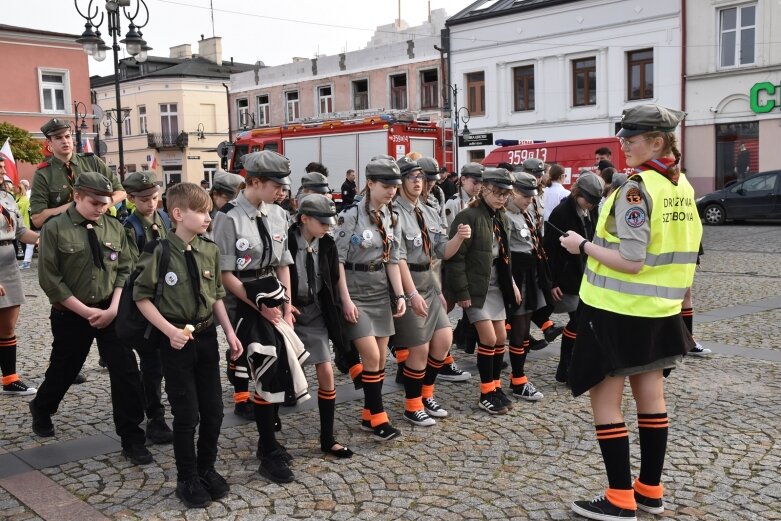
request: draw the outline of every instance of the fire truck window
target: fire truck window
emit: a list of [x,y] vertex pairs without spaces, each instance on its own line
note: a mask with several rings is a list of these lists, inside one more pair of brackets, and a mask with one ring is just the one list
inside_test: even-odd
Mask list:
[[278,152],[278,143],[267,143],[264,148],[264,150],[275,151],[273,152]]

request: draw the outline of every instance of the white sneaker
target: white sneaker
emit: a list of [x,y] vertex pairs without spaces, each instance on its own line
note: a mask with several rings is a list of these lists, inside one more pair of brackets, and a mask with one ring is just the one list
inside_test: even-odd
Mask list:
[[437,377],[439,380],[446,381],[456,382],[469,380],[472,376],[470,372],[460,370],[454,361],[452,364],[444,365],[440,370]]
[[7,385],[3,385],[2,390],[2,394],[7,394],[11,395],[24,396],[36,394],[38,388],[28,386],[21,380],[17,380]]
[[442,418],[448,416],[448,412],[433,398],[424,398],[423,403],[425,412],[430,416],[436,418]]
[[538,401],[544,398],[544,394],[537,390],[531,382],[528,382],[522,385],[514,386],[512,389],[514,395],[522,399],[529,401]]
[[432,418],[423,410],[419,410],[413,412],[405,411],[403,416],[405,420],[415,425],[424,427],[429,426],[435,425],[436,421]]
[[690,350],[688,354],[690,355],[704,357],[712,354],[712,350],[708,348],[703,347],[696,339],[694,339],[695,343],[695,347]]

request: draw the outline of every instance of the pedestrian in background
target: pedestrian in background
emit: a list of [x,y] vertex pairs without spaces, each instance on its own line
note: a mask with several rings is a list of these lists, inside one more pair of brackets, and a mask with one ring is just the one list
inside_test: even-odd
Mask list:
[[[30,214],[30,183],[25,179],[19,180],[19,194],[17,200],[17,202],[22,218],[24,224],[27,229],[31,229]],[[36,245],[34,244],[26,244],[25,247],[23,259],[19,266],[19,269],[30,269],[32,259]]]
[[357,193],[356,175],[355,170],[349,169],[346,173],[344,182],[341,187],[342,201],[343,208],[352,205]]
[[[543,220],[547,222],[554,209],[565,199],[570,195],[570,191],[563,186],[561,180],[565,172],[564,168],[558,164],[552,164],[548,173],[550,184],[543,196],[543,205],[544,207]],[[547,234],[547,229],[543,231]]]

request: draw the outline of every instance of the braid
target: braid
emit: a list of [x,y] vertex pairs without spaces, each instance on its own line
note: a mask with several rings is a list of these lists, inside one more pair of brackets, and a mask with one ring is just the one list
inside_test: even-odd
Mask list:
[[369,217],[372,224],[377,225],[379,224],[379,219],[371,210],[370,203],[371,195],[369,187],[368,188],[368,184],[365,189],[364,206],[365,211]]
[[397,217],[394,211],[393,210],[393,204],[392,200],[387,203],[387,207],[391,217],[391,225],[394,229],[395,228],[397,224]]

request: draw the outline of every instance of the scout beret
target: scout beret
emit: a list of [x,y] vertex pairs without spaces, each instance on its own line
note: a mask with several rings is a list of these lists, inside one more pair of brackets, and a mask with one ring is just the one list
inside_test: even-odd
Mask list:
[[323,224],[336,225],[336,220],[335,218],[337,214],[335,205],[329,197],[321,194],[307,194],[299,200],[298,213],[302,215],[308,215],[314,217]]
[[73,186],[77,192],[86,194],[105,204],[111,203],[113,194],[113,190],[111,182],[102,174],[98,172],[83,172],[77,178]]
[[646,104],[629,108],[624,110],[622,115],[621,128],[617,134],[618,137],[629,137],[647,132],[672,132],[685,117],[685,113],[681,111],[670,109],[654,104]]
[[313,171],[303,175],[301,187],[303,189],[308,189],[321,194],[329,193],[330,190],[326,176],[319,172]]
[[46,123],[41,127],[41,131],[44,135],[44,136],[48,137],[55,132],[66,129],[70,129],[70,126],[68,122],[62,119],[57,118],[53,118]]
[[534,196],[538,195],[538,185],[537,178],[532,174],[524,172],[515,172],[512,174],[513,178],[513,186],[516,191],[528,196]]
[[411,159],[405,156],[404,156],[395,161],[400,170],[402,176],[410,174],[416,171],[422,171],[422,169],[417,161]]
[[396,162],[391,159],[380,158],[378,159],[374,159],[367,164],[365,170],[365,176],[367,180],[379,181],[387,185],[397,185],[401,184],[401,172]]
[[440,168],[438,163],[435,158],[429,157],[422,157],[417,160],[418,164],[423,171],[426,176],[427,180],[439,180],[440,174]]
[[603,190],[603,180],[597,175],[589,172],[581,174],[576,181],[575,185],[579,190],[582,196],[590,203],[595,205],[598,204],[601,199]]
[[281,185],[290,186],[289,174],[290,176],[290,162],[288,158],[276,152],[267,150],[246,154],[243,159],[244,166],[247,176],[257,177],[271,180]]
[[379,154],[381,155],[377,155],[371,158],[371,162],[372,161],[380,159],[387,159],[393,161],[395,161],[395,159],[391,156],[384,154]]
[[531,173],[538,177],[540,177],[544,171],[544,162],[537,158],[528,158],[523,163],[523,168],[525,172]]
[[483,174],[484,168],[482,164],[471,162],[464,165],[461,169],[460,176],[468,176],[472,177],[477,180],[480,180]]
[[482,175],[482,180],[483,184],[491,184],[499,188],[508,190],[513,188],[513,178],[511,173],[505,169],[501,168],[485,168]]
[[240,175],[221,170],[215,172],[213,177],[212,190],[226,194],[232,197],[236,195],[239,186],[244,182],[244,178]]
[[157,180],[154,172],[148,171],[136,171],[126,176],[124,181],[122,184],[128,194],[142,197],[151,195],[157,192],[160,188],[157,184]]

